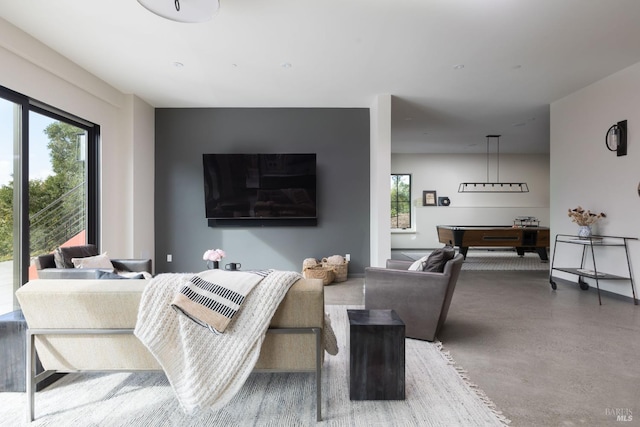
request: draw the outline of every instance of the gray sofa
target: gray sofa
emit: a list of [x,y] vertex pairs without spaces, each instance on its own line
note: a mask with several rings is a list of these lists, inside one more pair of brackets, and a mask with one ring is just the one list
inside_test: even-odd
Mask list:
[[143,272],[152,273],[152,259],[109,259],[114,267],[110,269],[74,268],[71,259],[95,256],[99,254],[97,247],[90,244],[56,249],[54,253],[37,256],[34,261],[39,279],[97,279],[100,271],[115,272]]

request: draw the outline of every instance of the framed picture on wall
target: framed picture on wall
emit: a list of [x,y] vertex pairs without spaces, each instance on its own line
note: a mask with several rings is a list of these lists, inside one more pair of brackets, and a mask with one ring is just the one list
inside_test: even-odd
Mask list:
[[423,191],[423,206],[437,206],[437,202],[436,191]]

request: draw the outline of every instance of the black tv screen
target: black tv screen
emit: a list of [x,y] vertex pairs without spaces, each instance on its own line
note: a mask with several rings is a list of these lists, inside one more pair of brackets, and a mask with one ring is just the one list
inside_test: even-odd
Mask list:
[[289,222],[293,224],[315,225],[317,217],[316,194],[316,154],[203,154],[204,187],[206,216],[209,220],[209,225],[250,225],[246,220],[260,220],[259,225],[274,225]]

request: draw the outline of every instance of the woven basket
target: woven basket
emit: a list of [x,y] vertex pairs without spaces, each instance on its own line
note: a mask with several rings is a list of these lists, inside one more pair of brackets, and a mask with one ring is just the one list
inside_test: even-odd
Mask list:
[[323,285],[327,285],[333,282],[335,277],[335,274],[332,268],[326,267],[320,265],[318,266],[305,268],[303,271],[303,277],[309,279],[322,279]]
[[343,282],[347,280],[348,270],[348,261],[345,261],[341,264],[333,264],[327,262],[327,258],[323,258],[322,263],[323,267],[332,269],[335,275],[334,282]]
[[307,268],[314,267],[318,265],[318,261],[314,258],[306,258],[303,262],[303,271]]

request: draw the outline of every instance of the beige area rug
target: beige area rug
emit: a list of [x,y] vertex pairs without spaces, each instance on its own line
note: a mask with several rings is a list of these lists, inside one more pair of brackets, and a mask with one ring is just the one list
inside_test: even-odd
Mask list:
[[[542,262],[537,253],[527,252],[521,258],[515,251],[501,250],[479,250],[469,249],[462,270],[512,270],[516,271],[520,270],[527,271],[548,271],[550,266],[550,262]],[[409,259],[416,260],[430,253],[430,251],[414,251],[407,250],[399,252]]]
[[339,355],[326,357],[323,369],[323,422],[315,423],[315,394],[314,375],[305,373],[289,374],[252,374],[237,396],[222,410],[191,417],[183,413],[163,373],[94,373],[70,374],[46,389],[36,394],[36,420],[30,424],[25,423],[25,393],[0,393],[0,426],[7,426],[176,426],[421,426],[498,426],[509,424],[484,394],[466,380],[463,371],[457,368],[447,353],[443,352],[439,344],[406,339],[406,401],[349,401],[349,364],[347,308],[362,307],[327,306],[340,347]]

